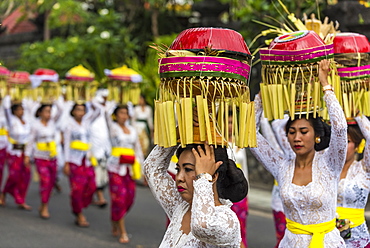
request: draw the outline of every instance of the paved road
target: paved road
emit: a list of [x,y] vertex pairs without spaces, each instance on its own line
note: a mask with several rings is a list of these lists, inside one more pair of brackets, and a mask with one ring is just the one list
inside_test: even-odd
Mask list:
[[[89,228],[80,228],[74,225],[73,221],[74,219],[71,213],[68,194],[69,188],[66,178],[62,179],[63,192],[60,194],[54,194],[50,203],[51,218],[48,220],[43,220],[39,218],[37,208],[39,203],[38,184],[34,182],[31,183],[27,199],[28,203],[33,206],[33,210],[29,212],[17,209],[12,198],[8,195],[7,200],[7,206],[4,208],[0,207],[0,248],[94,248],[103,247],[107,248],[122,247],[145,248],[158,247],[165,231],[165,215],[160,206],[157,204],[148,188],[137,187],[137,195],[135,203],[132,209],[126,217],[127,228],[131,238],[131,242],[126,245],[119,244],[116,240],[110,233],[109,208],[101,209],[91,205],[85,212],[87,218],[91,225]],[[248,219],[248,231],[249,247],[254,248],[269,248],[273,247],[275,241],[272,217],[268,212],[251,209]]]

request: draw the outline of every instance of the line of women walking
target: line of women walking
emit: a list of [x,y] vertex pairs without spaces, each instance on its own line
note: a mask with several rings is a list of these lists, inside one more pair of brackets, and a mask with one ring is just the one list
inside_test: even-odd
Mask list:
[[[45,104],[27,100],[12,103],[10,97],[6,96],[2,102],[2,106],[4,114],[1,120],[0,147],[1,179],[5,163],[8,167],[8,176],[0,196],[0,205],[5,206],[7,195],[11,195],[20,209],[28,210],[33,208],[26,203],[26,196],[31,177],[31,161],[34,161],[39,177],[39,183],[40,201],[39,214],[41,218],[46,219],[50,218],[49,201],[58,173],[57,159],[60,155],[57,150],[62,151],[65,162],[63,169],[64,174],[69,177],[71,209],[75,219],[75,224],[80,227],[88,227],[89,223],[82,210],[91,204],[96,188],[96,182],[94,168],[97,164],[97,160],[92,152],[90,126],[102,113],[108,126],[109,140],[112,148],[107,160],[107,168],[109,176],[109,186],[111,205],[112,234],[118,237],[119,243],[128,243],[129,239],[125,226],[124,217],[134,202],[135,192],[135,180],[141,179],[141,168],[144,158],[136,129],[130,123],[130,108],[126,105],[120,105],[110,102],[104,105],[94,100],[90,102],[69,104],[60,99],[52,103]],[[69,118],[61,119],[63,111],[68,111]],[[62,133],[62,139],[60,145],[56,141],[60,132]],[[57,148],[62,144],[62,149]],[[60,130],[60,126],[66,127]]]

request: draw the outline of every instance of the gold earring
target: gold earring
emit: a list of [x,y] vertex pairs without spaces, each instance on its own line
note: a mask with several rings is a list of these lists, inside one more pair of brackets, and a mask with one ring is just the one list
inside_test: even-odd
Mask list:
[[321,142],[321,138],[320,137],[316,137],[315,139],[315,143],[318,144]]

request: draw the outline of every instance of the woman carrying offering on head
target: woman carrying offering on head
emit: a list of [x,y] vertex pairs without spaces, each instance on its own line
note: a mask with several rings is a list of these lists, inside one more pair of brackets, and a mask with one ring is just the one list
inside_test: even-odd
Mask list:
[[90,139],[89,128],[91,124],[100,114],[100,110],[97,108],[91,113],[87,113],[87,108],[85,103],[75,103],[70,113],[72,117],[66,125],[66,128],[64,132],[64,144],[65,160],[64,173],[69,177],[71,192],[71,200],[72,212],[76,217],[75,224],[80,227],[88,227],[89,223],[86,219],[82,212],[82,209],[88,207],[92,200],[93,194],[96,190],[95,177],[93,166],[96,160],[90,150]]
[[30,137],[30,124],[24,117],[24,109],[21,102],[15,102],[11,103],[11,99],[8,94],[3,100],[6,119],[8,127],[9,138],[8,155],[8,164],[9,174],[5,185],[0,197],[0,205],[5,205],[5,200],[7,192],[14,197],[16,203],[21,209],[28,210],[33,209],[25,201],[26,196],[30,181],[31,175],[30,165],[24,163],[24,149]]
[[106,119],[107,119],[108,129],[112,147],[111,155],[108,159],[107,164],[111,202],[111,210],[112,232],[114,236],[119,236],[119,243],[129,243],[129,238],[125,226],[124,217],[134,202],[135,192],[136,185],[134,179],[137,180],[141,178],[141,164],[144,160],[141,148],[136,130],[130,125],[128,123],[130,117],[127,105],[119,105],[114,110],[112,115],[107,114]]
[[[370,121],[364,116],[359,116],[354,118],[357,124],[348,124],[348,146],[346,156],[346,160],[342,171],[340,175],[338,190],[338,194],[337,211],[339,218],[337,225],[338,229],[341,231],[341,235],[344,239],[347,247],[351,247],[355,248],[360,247],[370,247],[370,237],[366,223],[364,214],[365,208],[370,190],[370,153],[369,142],[367,142],[365,147],[365,139],[370,141]],[[356,153],[360,154],[363,153],[363,158],[359,161],[356,160]]]
[[52,190],[55,184],[57,169],[57,162],[56,158],[57,152],[57,145],[55,140],[57,133],[56,123],[61,115],[61,108],[56,105],[58,108],[58,114],[53,118],[51,116],[52,104],[42,104],[38,109],[35,115],[37,119],[32,125],[30,139],[25,149],[25,164],[30,167],[30,157],[33,156],[37,170],[40,176],[40,187],[41,205],[39,209],[40,217],[47,220],[50,216],[48,208],[48,204]]
[[[280,194],[283,202],[284,210],[287,220],[287,229],[279,247],[346,247],[335,226],[335,217],[336,199],[339,177],[344,164],[347,145],[347,125],[341,108],[327,79],[330,64],[327,60],[319,61],[319,79],[324,91],[324,100],[327,106],[331,124],[331,129],[319,118],[300,118],[288,121],[286,127],[286,135],[295,155],[291,160],[279,154],[261,135],[257,133],[258,147],[250,149],[256,157],[274,177],[280,186]],[[261,113],[261,107],[256,108]]]

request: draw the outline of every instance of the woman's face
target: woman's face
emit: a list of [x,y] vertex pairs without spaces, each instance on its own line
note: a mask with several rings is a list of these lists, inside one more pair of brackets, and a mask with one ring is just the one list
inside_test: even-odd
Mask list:
[[18,118],[22,118],[22,117],[24,113],[24,108],[22,106],[18,106],[14,111],[14,115],[18,117]]
[[140,106],[145,106],[146,104],[145,100],[143,96],[140,96],[138,103]]
[[190,204],[191,204],[193,197],[194,188],[193,187],[193,179],[194,181],[196,176],[195,173],[195,158],[191,150],[186,150],[181,153],[177,164],[176,167],[177,174],[176,172],[176,185],[179,192],[181,196],[184,200]]
[[128,112],[127,109],[123,108],[121,109],[119,109],[116,113],[116,119],[117,123],[121,124],[125,124],[125,123],[129,118]]
[[77,119],[82,119],[83,115],[84,116],[86,112],[85,106],[81,105],[77,105],[73,111],[72,113],[74,118]]
[[290,127],[289,127],[287,136],[291,147],[296,154],[299,155],[304,155],[314,151],[315,139],[315,133],[313,128],[310,122],[306,119],[298,119],[294,121],[293,121]]
[[50,120],[51,114],[51,107],[49,106],[45,106],[47,107],[44,107],[40,113],[40,118],[46,120]]
[[355,157],[356,149],[355,143],[353,141],[351,137],[351,136],[348,135],[348,142],[346,158],[346,162],[349,161],[353,161]]

